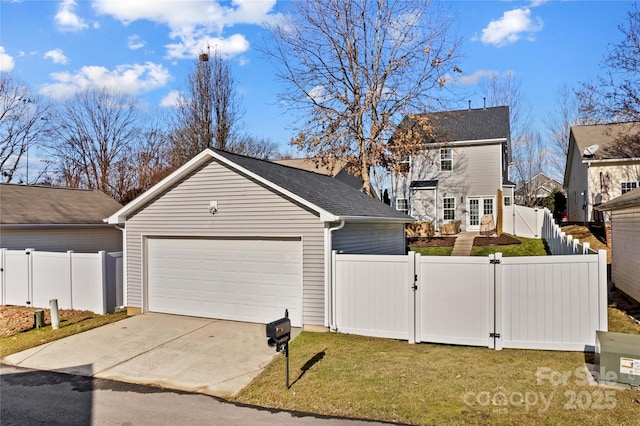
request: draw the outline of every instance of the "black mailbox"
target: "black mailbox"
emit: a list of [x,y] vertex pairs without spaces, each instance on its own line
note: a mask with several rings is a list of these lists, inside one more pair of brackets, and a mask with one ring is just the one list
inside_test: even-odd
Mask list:
[[279,348],[278,349],[280,352],[280,347],[286,343],[290,340],[291,328],[290,322],[289,318],[285,317],[272,322],[266,325],[266,336],[268,339],[268,344],[271,348],[275,346]]

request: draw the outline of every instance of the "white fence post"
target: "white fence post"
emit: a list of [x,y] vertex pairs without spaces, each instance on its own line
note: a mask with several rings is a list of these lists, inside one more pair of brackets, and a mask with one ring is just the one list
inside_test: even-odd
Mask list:
[[493,327],[492,327],[494,335],[493,342],[493,348],[496,350],[503,350],[503,296],[502,263],[502,253],[498,252],[493,255],[494,262],[493,267],[493,308]]
[[33,257],[32,253],[35,252],[35,249],[29,248],[24,250],[27,257],[27,276],[28,282],[27,286],[28,294],[28,299],[26,302],[27,306],[31,307],[33,304]]
[[599,307],[599,331],[608,331],[608,293],[607,270],[607,251],[601,248],[598,252],[598,291],[599,301],[598,299]]
[[98,251],[101,275],[100,283],[101,281],[102,306],[102,310],[101,314],[107,314],[107,273],[106,266],[107,268],[106,255],[106,251]]
[[410,250],[407,255],[408,279],[408,341],[411,344],[416,343],[416,286],[419,281],[418,278],[418,274],[417,270],[420,269],[415,265],[419,265],[420,259],[420,255]]
[[70,305],[70,309],[74,309],[73,298],[73,255],[74,251],[72,250],[68,250],[70,251],[67,251],[68,260],[69,272],[69,288]]
[[6,249],[0,249],[0,304],[4,306],[7,303],[5,302],[6,296],[6,282],[5,278],[6,258]]

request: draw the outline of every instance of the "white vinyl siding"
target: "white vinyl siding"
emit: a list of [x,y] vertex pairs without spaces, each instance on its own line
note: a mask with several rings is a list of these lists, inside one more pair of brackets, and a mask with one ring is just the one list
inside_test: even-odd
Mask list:
[[31,248],[41,251],[64,252],[71,250],[78,253],[94,253],[99,251],[114,252],[122,251],[122,232],[112,225],[107,226],[65,227],[7,228],[3,226],[0,230],[0,248],[15,250],[20,250]]
[[638,278],[640,275],[640,242],[640,205],[626,209],[616,210],[612,211],[612,251],[611,255],[612,275],[612,280],[616,287],[640,303],[640,281]]
[[334,232],[333,239],[333,249],[341,253],[352,254],[374,254],[397,255],[405,254],[404,224],[395,224],[355,223],[349,223],[342,229]]
[[[216,162],[212,161],[173,187],[127,220],[127,255],[128,306],[143,308],[144,272],[142,246],[143,236],[184,237],[296,237],[302,239],[303,262],[303,324],[324,325],[324,237],[323,224],[317,215],[275,193],[259,184]],[[218,201],[218,213],[211,215],[208,209],[210,201]]]

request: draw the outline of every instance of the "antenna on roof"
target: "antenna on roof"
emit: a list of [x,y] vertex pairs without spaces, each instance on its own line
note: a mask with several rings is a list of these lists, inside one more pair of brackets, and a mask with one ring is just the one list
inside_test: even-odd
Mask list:
[[486,97],[483,97],[483,109],[486,109]]
[[468,109],[471,110],[471,100],[468,100]]

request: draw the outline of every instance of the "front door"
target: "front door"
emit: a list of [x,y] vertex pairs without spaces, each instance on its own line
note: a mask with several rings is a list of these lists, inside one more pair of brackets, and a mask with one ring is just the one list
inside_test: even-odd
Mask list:
[[467,206],[468,215],[467,230],[480,230],[480,220],[483,215],[488,214],[494,215],[494,221],[496,220],[495,215],[495,197],[468,197]]

